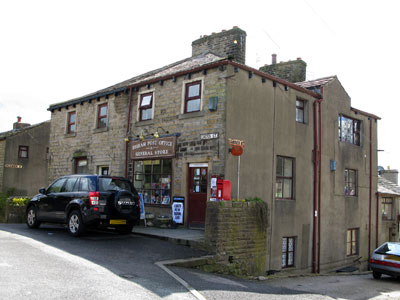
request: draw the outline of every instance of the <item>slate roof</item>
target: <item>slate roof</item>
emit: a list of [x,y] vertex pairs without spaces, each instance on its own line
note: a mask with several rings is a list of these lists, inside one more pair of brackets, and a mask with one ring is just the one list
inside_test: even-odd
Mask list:
[[396,196],[400,196],[400,186],[388,180],[381,176],[378,176],[378,193],[383,194],[388,194]]
[[56,109],[64,106],[67,104],[72,104],[79,103],[86,100],[92,99],[114,93],[126,91],[128,87],[134,84],[138,84],[149,80],[159,78],[177,73],[183,71],[189,71],[208,64],[220,61],[226,59],[215,54],[209,51],[207,51],[202,54],[197,56],[191,57],[185,59],[168,65],[163,67],[134,77],[124,81],[111,86],[83,96],[59,103],[51,104],[48,110]]
[[15,135],[29,130],[39,126],[46,123],[50,123],[50,120],[36,124],[32,125],[18,129],[14,129],[9,131],[4,132],[0,132],[0,140],[6,139],[7,137]]
[[335,74],[334,76],[330,76],[317,79],[308,81],[298,82],[294,84],[307,89],[308,88],[315,87],[319,86],[324,85],[335,79],[337,79],[337,77]]

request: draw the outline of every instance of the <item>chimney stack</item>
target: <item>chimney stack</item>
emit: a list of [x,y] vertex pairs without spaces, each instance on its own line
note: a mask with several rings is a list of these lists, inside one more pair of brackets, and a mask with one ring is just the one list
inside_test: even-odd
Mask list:
[[306,69],[307,65],[299,56],[295,61],[290,61],[277,63],[277,54],[272,54],[272,65],[265,65],[258,70],[263,72],[268,73],[274,76],[285,80],[294,83],[298,82],[302,82],[306,80]]
[[246,38],[247,33],[236,26],[229,30],[223,30],[217,34],[213,32],[210,36],[204,35],[198,39],[192,42],[192,56],[197,56],[202,54],[207,51],[209,51],[217,55],[222,57],[231,59],[242,64],[245,64]]
[[15,130],[30,126],[31,126],[31,124],[25,123],[21,123],[22,117],[18,116],[17,117],[17,122],[13,123],[13,130]]
[[272,65],[275,65],[277,61],[277,54],[272,54]]

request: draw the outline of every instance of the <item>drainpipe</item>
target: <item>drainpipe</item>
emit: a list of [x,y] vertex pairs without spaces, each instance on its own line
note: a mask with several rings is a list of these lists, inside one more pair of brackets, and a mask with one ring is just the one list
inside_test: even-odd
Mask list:
[[321,168],[320,164],[321,158],[321,143],[322,145],[321,133],[322,129],[321,112],[320,106],[323,99],[322,98],[314,101],[313,105],[314,121],[313,119],[314,129],[314,148],[313,152],[314,168],[314,178],[313,201],[313,237],[312,260],[312,273],[319,273],[319,262],[320,264],[319,256],[320,248],[319,244],[320,238],[320,221],[319,217],[320,211],[320,199],[321,191],[320,187],[321,179]]
[[370,167],[369,174],[369,219],[368,238],[368,261],[370,261],[371,245],[371,216],[372,196],[372,119],[373,118],[369,117],[369,153],[369,169]]
[[380,193],[376,192],[376,247],[374,248],[378,248],[379,244],[378,246],[378,232],[379,228],[378,223],[379,225],[379,194]]
[[127,140],[125,140],[126,145],[125,154],[125,178],[127,178],[128,174],[128,168],[129,152],[129,139],[128,135],[130,130],[130,124],[132,105],[132,87],[130,87],[129,92],[129,99],[128,116],[127,120],[126,137]]
[[[320,258],[321,232],[321,180],[322,152],[322,121],[321,106],[323,99],[322,97],[318,102],[319,126],[319,161],[318,168],[319,166],[318,185],[318,257],[318,262],[317,273],[320,273]],[[321,94],[323,97],[323,87],[321,87]]]

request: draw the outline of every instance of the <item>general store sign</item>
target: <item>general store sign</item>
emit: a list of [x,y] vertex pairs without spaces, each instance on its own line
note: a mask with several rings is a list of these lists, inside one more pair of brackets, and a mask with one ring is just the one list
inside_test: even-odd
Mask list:
[[131,160],[141,160],[159,158],[170,158],[175,157],[176,137],[174,136],[172,137],[167,137],[148,140],[139,141],[135,141],[131,143]]

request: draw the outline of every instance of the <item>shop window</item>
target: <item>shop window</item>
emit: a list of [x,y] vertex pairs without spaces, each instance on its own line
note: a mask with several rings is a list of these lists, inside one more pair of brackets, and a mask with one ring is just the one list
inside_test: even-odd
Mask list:
[[358,236],[359,230],[358,228],[354,228],[352,229],[348,229],[347,232],[347,241],[346,254],[347,256],[356,255],[358,254],[358,241],[359,237]]
[[165,159],[167,160],[157,160],[135,161],[134,166],[134,185],[137,191],[142,194],[144,203],[148,205],[171,205],[171,189],[172,167],[172,160]]
[[68,113],[67,128],[67,133],[70,134],[75,132],[76,128],[76,112],[74,111]]
[[282,268],[294,267],[295,263],[295,237],[283,237],[282,242]]
[[97,128],[103,128],[107,127],[107,122],[108,104],[106,103],[98,106],[98,111],[97,124]]
[[306,101],[297,99],[296,102],[296,122],[301,123],[306,123],[305,120],[305,102]]
[[22,158],[26,159],[29,158],[29,147],[27,146],[19,146],[18,154],[18,158]]
[[82,157],[80,158],[75,158],[75,162],[74,171],[75,174],[87,174],[88,172],[88,162],[86,157]]
[[185,86],[185,101],[184,112],[187,113],[199,111],[201,110],[201,81],[194,81],[196,82],[187,83]]
[[393,198],[383,198],[382,201],[382,220],[393,220]]
[[360,143],[361,121],[359,120],[353,119],[349,117],[346,117],[340,114],[338,118],[339,132],[338,131],[339,140],[342,142],[350,143],[356,145],[360,146]]
[[281,199],[294,199],[294,158],[285,157],[277,156],[276,175],[276,198]]
[[357,196],[357,171],[355,170],[349,169],[345,169],[345,175],[344,173],[345,181],[345,186],[344,190],[345,196]]
[[140,121],[149,120],[153,118],[153,93],[145,93],[147,94],[143,94],[140,96],[139,115],[139,119]]

